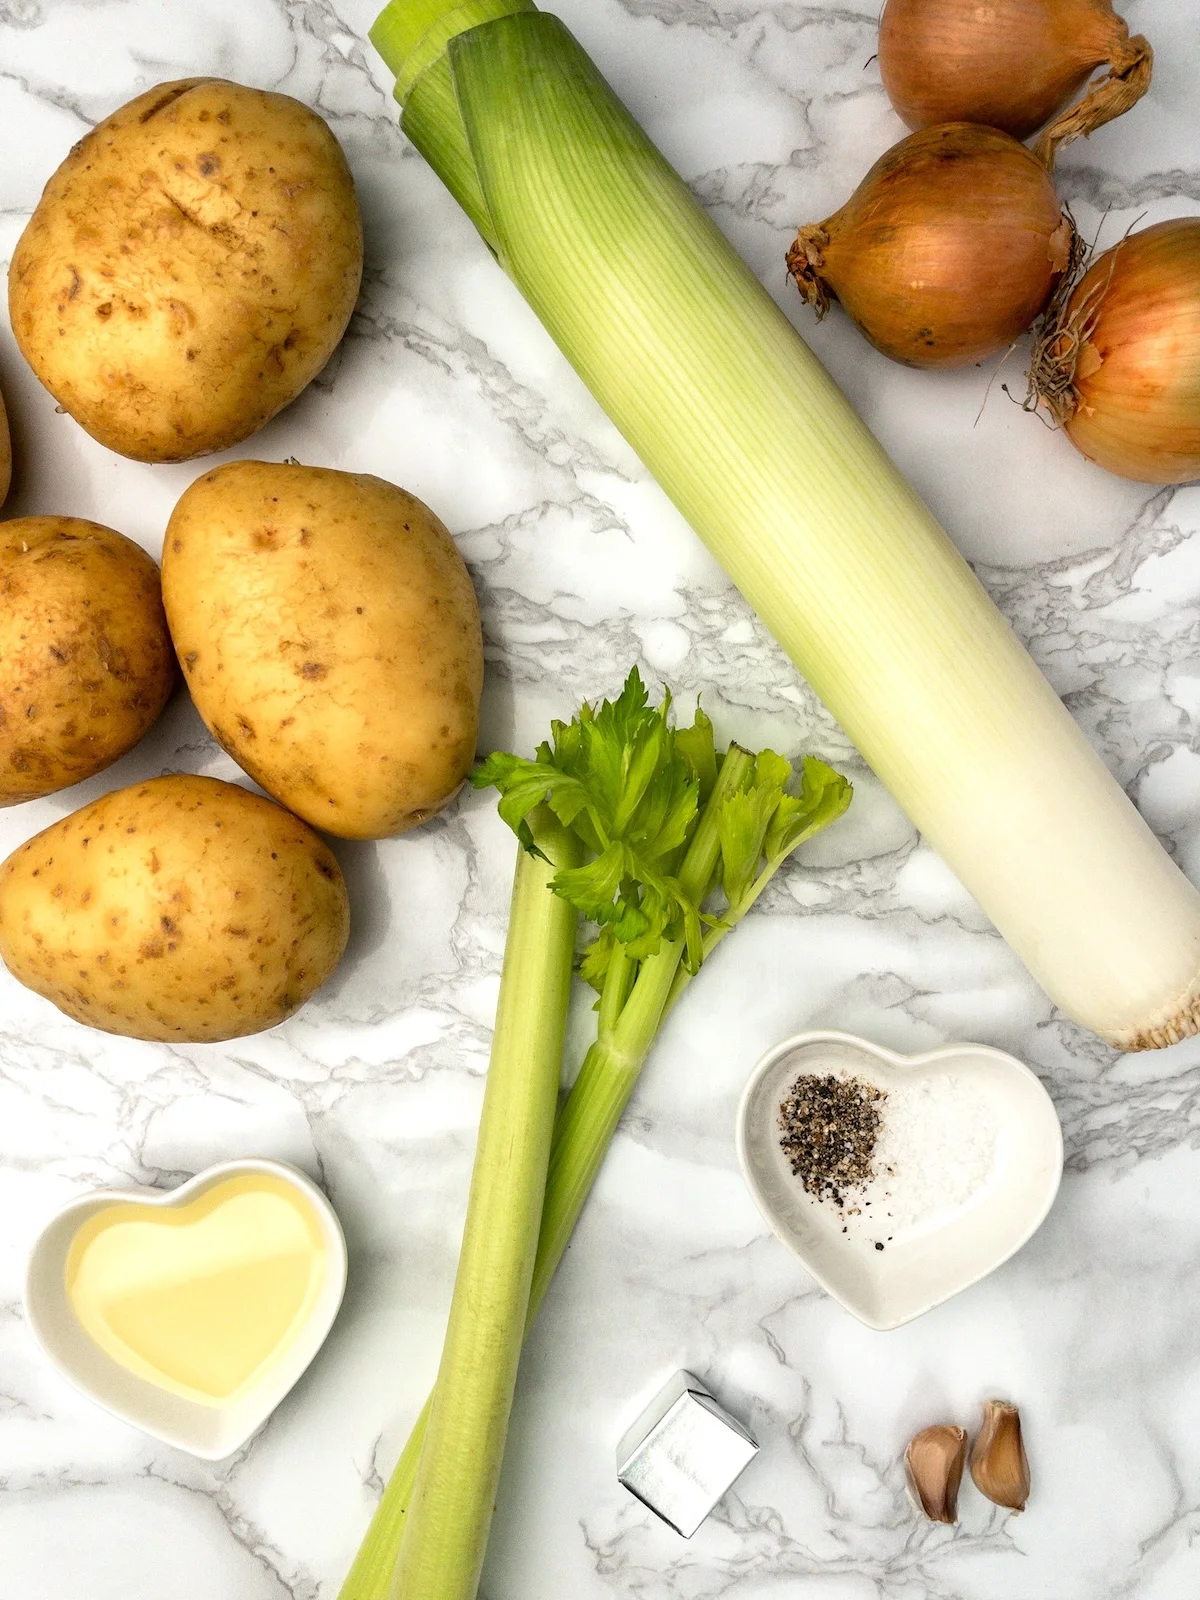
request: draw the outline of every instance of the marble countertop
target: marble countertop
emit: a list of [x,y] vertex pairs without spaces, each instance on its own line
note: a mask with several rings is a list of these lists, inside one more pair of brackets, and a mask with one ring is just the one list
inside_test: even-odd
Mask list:
[[[483,744],[524,748],[583,695],[616,690],[630,662],[704,700],[724,734],[843,763],[859,787],[853,812],[788,872],[693,987],[660,1040],[526,1355],[482,1592],[487,1600],[1013,1600],[1183,1600],[1200,1586],[1200,1046],[1121,1058],[1060,1016],[890,801],[583,390],[439,184],[399,134],[384,67],[363,42],[374,0],[0,0],[0,261],[6,262],[48,175],[87,127],[157,80],[213,73],[295,94],[331,120],[359,181],[368,240],[364,295],[344,345],[317,384],[241,452],[380,473],[425,498],[456,533],[481,593],[489,657]],[[185,1048],[124,1041],[83,1030],[0,973],[0,1593],[4,1600],[332,1600],[434,1370],[453,1275],[494,1006],[514,848],[487,797],[473,796],[420,832],[393,842],[339,846],[356,912],[348,960],[320,996],[283,1028],[229,1045]],[[888,365],[834,312],[818,327],[785,284],[782,256],[794,226],[832,211],[901,131],[874,65],[876,0],[559,0],[557,8],[814,346],[946,525],[1183,868],[1200,875],[1200,487],[1158,492],[1103,475],[1005,394],[1023,390],[1023,363],[936,377]],[[907,1052],[966,1037],[1007,1048],[1039,1071],[1064,1122],[1068,1167],[1060,1198],[1035,1240],[989,1280],[898,1332],[870,1333],[827,1299],[767,1231],[737,1174],[731,1131],[736,1100],[755,1058],[788,1032],[838,1026]],[[352,1256],[346,1307],[318,1361],[266,1426],[231,1460],[205,1464],[146,1438],[82,1400],[41,1359],[19,1305],[26,1249],[53,1209],[89,1186],[175,1183],[217,1159],[257,1153],[295,1161],[323,1183],[344,1221]],[[1196,213],[1200,200],[1198,0],[1130,0],[1124,12],[1157,48],[1155,86],[1132,115],[1065,153],[1060,183],[1084,232],[1112,243],[1131,223]],[[613,1446],[645,1397],[677,1366],[691,1366],[758,1435],[762,1455],[690,1544],[679,1540],[615,1484]],[[197,467],[145,467],[107,454],[53,407],[17,354],[0,327],[0,381],[13,417],[19,481],[7,514],[62,511],[108,522],[157,552],[169,510]],[[972,1423],[992,1394],[1021,1403],[1036,1487],[1027,1514],[1011,1519],[966,1492],[956,1530],[919,1522],[906,1503],[899,1459],[909,1434],[934,1419]],[[0,854],[97,793],[167,769],[236,775],[181,695],[145,743],[99,780],[0,815]]]

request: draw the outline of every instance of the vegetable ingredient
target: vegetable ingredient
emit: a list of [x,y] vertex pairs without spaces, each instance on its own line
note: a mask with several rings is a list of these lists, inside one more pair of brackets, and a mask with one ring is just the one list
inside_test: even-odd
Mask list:
[[579,373],[885,783],[1065,1012],[1124,1048],[1169,1044],[1195,1030],[1200,999],[1200,897],[1162,850],[967,567],[780,311],[617,100],[561,22],[516,1],[393,0],[372,36],[396,74],[405,131],[442,177]]
[[957,367],[984,360],[1011,344],[1038,316],[1070,261],[1075,230],[1061,208],[1047,170],[1026,149],[1006,134],[965,121],[913,133],[878,160],[848,202],[823,222],[802,227],[787,254],[788,269],[803,298],[822,316],[835,298],[874,346],[892,359],[923,368]]
[[378,838],[406,831],[441,810],[458,791],[474,757],[483,669],[480,613],[470,578],[449,532],[423,502],[379,478],[290,464],[239,461],[205,473],[182,495],[164,537],[163,590],[171,631],[195,705],[216,739],[265,790],[311,824],[342,837]]
[[95,775],[130,750],[156,721],[176,683],[176,667],[164,616],[158,566],[137,544],[109,528],[81,519],[40,515],[0,523],[0,804],[10,804],[49,794]]
[[1111,0],[988,0],[888,0],[880,23],[879,60],[884,86],[894,108],[911,129],[960,120],[984,124],[1024,140],[1072,101],[1098,67],[1108,65],[1109,71],[1092,85],[1083,99],[1054,121],[1035,148],[1049,167],[1060,144],[1087,134],[1131,108],[1150,86],[1153,52],[1144,36],[1130,37],[1126,23],[1113,12]]
[[328,1272],[324,1232],[314,1206],[293,1184],[272,1173],[254,1172],[223,1178],[183,1205],[149,1207],[143,1202],[116,1203],[92,1214],[71,1242],[65,1271],[67,1297],[80,1324],[106,1355],[136,1376],[185,1399],[205,1406],[224,1407],[236,1403],[280,1361],[308,1320]]
[[0,957],[14,977],[76,1020],[106,1031],[147,1040],[209,1042],[247,1035],[272,1026],[290,1016],[334,970],[345,946],[349,923],[346,890],[338,864],[324,842],[304,824],[269,801],[232,784],[205,777],[173,774],[115,791],[57,822],[15,850],[0,867]]
[[362,269],[362,230],[353,182],[341,149],[323,119],[292,98],[211,77],[161,84],[114,112],[77,143],[49,182],[14,252],[9,274],[9,306],[15,338],[40,381],[85,430],[111,450],[142,461],[179,461],[229,447],[248,437],[297,396],[325,364],[344,332],[357,295]]
[[962,1427],[949,1425],[934,1425],[923,1430],[912,1439],[905,1452],[906,1477],[910,1493],[915,1502],[929,1519],[946,1524],[957,1523],[957,1500],[967,1454],[967,1433]]
[[991,1399],[985,1403],[981,1427],[971,1451],[970,1468],[972,1479],[981,1492],[996,1504],[1018,1513],[1025,1509],[1030,1490],[1029,1467],[1024,1447],[1018,1408],[1006,1402]]
[[[780,866],[799,845],[841,814],[850,800],[850,785],[821,761],[805,759],[799,795],[786,792],[791,764],[769,750],[754,756],[735,745],[718,757],[710,723],[699,711],[691,728],[672,729],[669,698],[653,709],[635,669],[617,701],[583,709],[570,725],[558,723],[533,762],[507,753],[490,756],[472,781],[501,789],[500,811],[529,850],[540,848],[535,823],[545,802],[583,848],[583,864],[554,873],[549,886],[601,929],[583,957],[582,973],[599,991],[597,1034],[555,1126],[524,1329],[536,1315],[662,1021],[704,959],[749,910]],[[427,1407],[400,1458],[342,1593],[342,1600],[383,1600],[387,1595],[450,1600],[473,1595],[490,1517],[506,1415],[470,1400],[497,1349],[484,1332],[472,1336],[465,1283],[450,1317],[458,1336],[452,1361],[447,1347],[431,1411]],[[442,1395],[461,1390],[469,1399],[456,1407],[457,1425],[423,1441],[435,1424]],[[513,923],[505,961],[517,960],[527,935]],[[484,1233],[507,1235],[504,1211],[488,1216]],[[508,1322],[505,1361],[525,1330]],[[718,894],[719,915],[701,909],[710,893]]]
[[2,394],[0,394],[0,507],[4,503],[11,485],[12,456],[11,451],[11,439],[6,410]]
[[548,887],[556,874],[578,868],[582,852],[577,838],[546,810],[529,822],[539,853],[519,852],[494,1036],[464,1235],[449,1322],[395,1587],[406,1596],[474,1595],[484,1555],[523,1340],[557,1102],[577,918],[574,908]]
[[1156,484],[1181,483],[1200,477],[1200,218],[1179,218],[1131,234],[1100,256],[1088,269],[1064,303],[1053,307],[1036,342],[1031,370],[1030,405],[1041,401],[1082,454],[1119,476]]

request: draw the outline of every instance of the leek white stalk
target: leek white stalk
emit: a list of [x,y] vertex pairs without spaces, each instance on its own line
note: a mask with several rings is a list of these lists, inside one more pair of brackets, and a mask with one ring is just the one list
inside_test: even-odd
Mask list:
[[563,25],[522,0],[393,0],[371,35],[396,75],[405,131],[447,184],[579,374],[925,836],[970,889],[1052,999],[1075,1019],[1124,1049],[1165,1045],[1197,1030],[1200,1007],[1200,897],[1166,855],[952,545],[783,315],[638,127]]

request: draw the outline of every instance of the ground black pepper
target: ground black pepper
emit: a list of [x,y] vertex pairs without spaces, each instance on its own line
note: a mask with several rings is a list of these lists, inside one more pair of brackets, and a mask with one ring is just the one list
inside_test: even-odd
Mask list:
[[888,1092],[862,1079],[832,1075],[800,1074],[781,1103],[779,1113],[780,1143],[793,1172],[809,1194],[844,1209],[849,1192],[863,1188],[874,1174],[873,1157],[881,1123],[880,1107]]

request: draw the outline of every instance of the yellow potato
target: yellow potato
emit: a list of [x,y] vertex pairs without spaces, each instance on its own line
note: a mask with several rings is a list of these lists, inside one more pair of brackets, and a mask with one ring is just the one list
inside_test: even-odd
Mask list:
[[0,506],[4,504],[11,482],[11,473],[12,463],[10,434],[5,406],[2,394],[0,394]]
[[77,518],[38,516],[0,523],[0,804],[6,805],[52,793],[96,774],[131,749],[159,716],[176,681],[176,669],[162,604],[159,571],[151,557],[129,539],[99,524]]
[[351,175],[339,145],[322,118],[292,98],[215,79],[199,78],[160,85],[113,113],[77,144],[51,179],[17,245],[9,272],[9,314],[18,344],[46,389],[94,438],[119,453],[143,461],[179,461],[228,447],[248,437],[291,401],[324,366],[345,329],[358,292],[362,265],[361,222]]
[[261,786],[304,819],[342,837],[377,838],[403,832],[440,810],[457,791],[474,758],[482,677],[482,643],[478,607],[468,573],[448,531],[423,503],[381,479],[323,469],[242,461],[217,468],[197,480],[179,500],[164,537],[163,586],[169,626],[195,705],[216,739]]
[[0,867],[0,956],[14,977],[78,1021],[112,1033],[150,1040],[206,1042],[234,1038],[273,1026],[292,1014],[335,969],[348,935],[348,903],[342,874],[330,850],[312,830],[265,798],[215,779],[176,774],[118,790],[68,816],[19,847]]

